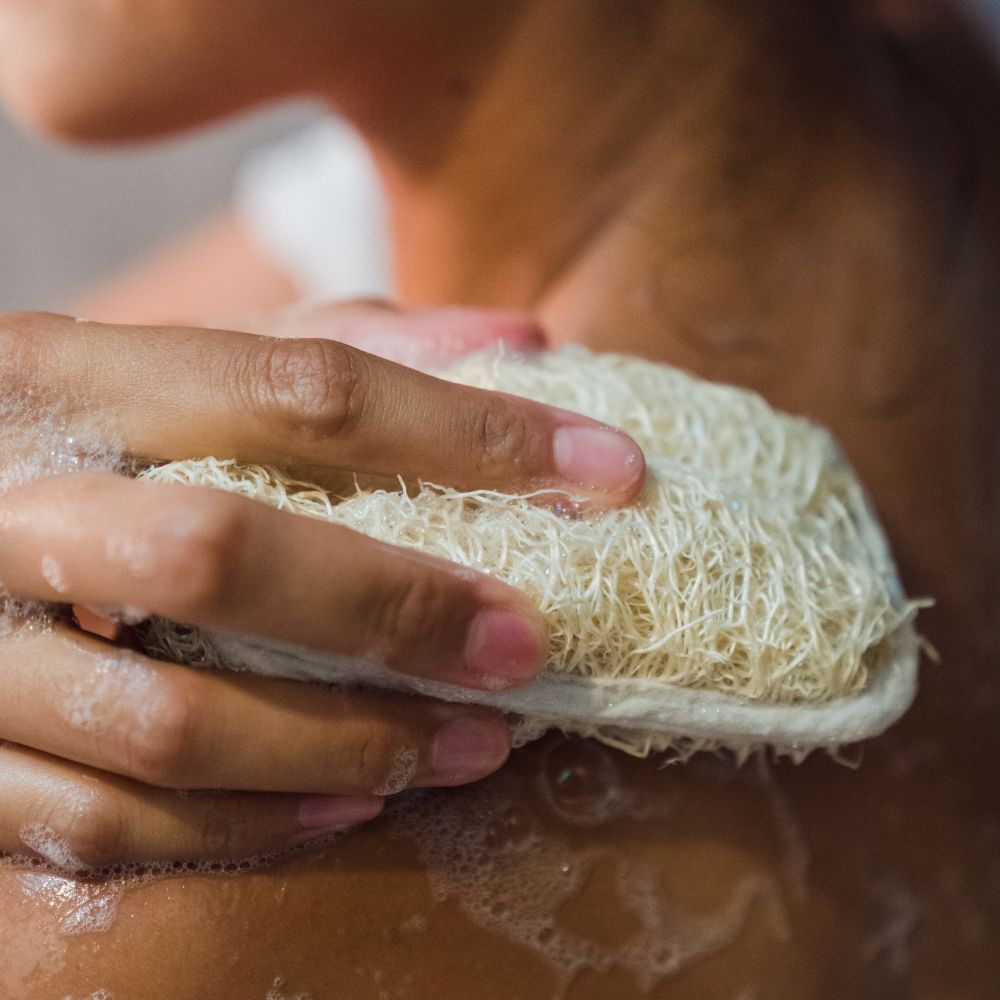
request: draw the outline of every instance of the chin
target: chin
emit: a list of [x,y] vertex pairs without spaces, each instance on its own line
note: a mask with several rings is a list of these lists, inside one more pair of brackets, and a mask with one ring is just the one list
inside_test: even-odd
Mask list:
[[152,139],[200,125],[204,117],[192,114],[192,103],[175,97],[165,90],[151,94],[117,83],[101,86],[88,85],[68,74],[67,83],[48,81],[3,80],[0,94],[12,118],[27,128],[66,144],[105,144]]
[[[0,0],[0,98],[20,123],[59,140],[74,143],[102,143],[149,139],[195,127],[270,100],[293,95],[299,85],[295,69],[304,40],[294,31],[281,48],[274,32],[284,24],[283,5],[271,0]],[[233,10],[252,12],[259,6],[256,29],[243,32],[243,21],[234,17]],[[289,7],[313,7],[301,0]]]
[[5,61],[0,74],[0,98],[12,118],[27,128],[65,142],[93,142],[110,141],[121,138],[121,127],[126,118],[115,106],[118,102],[109,99],[110,95],[82,80],[67,67],[47,67],[41,72],[38,67],[26,67]]
[[121,130],[113,124],[115,116],[109,116],[101,107],[73,101],[53,100],[38,101],[18,93],[5,92],[4,101],[11,118],[27,129],[44,135],[49,138],[69,144],[106,143],[124,140]]

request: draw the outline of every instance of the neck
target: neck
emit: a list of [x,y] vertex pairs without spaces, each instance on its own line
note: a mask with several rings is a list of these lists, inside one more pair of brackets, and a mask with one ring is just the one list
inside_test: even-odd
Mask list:
[[[802,14],[802,4],[784,0],[753,6],[721,0],[653,0],[581,4],[573,0],[524,0],[516,4],[488,5],[487,14],[466,12],[449,39],[413,24],[405,35],[434,41],[394,54],[396,69],[360,95],[342,87],[337,102],[365,133],[378,157],[391,201],[401,298],[412,304],[464,302],[482,305],[538,307],[572,268],[631,223],[634,243],[651,242],[662,257],[664,232],[717,241],[717,211],[736,217],[798,196],[819,131],[832,130],[845,103],[843,73],[852,69],[847,14]],[[617,273],[646,266],[647,252],[636,250],[616,266]],[[816,52],[836,52],[837,58],[815,59]]]
[[459,61],[438,72],[437,90],[423,95],[432,112],[384,118],[366,128],[381,165],[392,205],[402,297],[416,303],[459,301],[490,305],[535,306],[560,274],[626,203],[652,135],[663,127],[665,78],[660,52],[643,37],[652,17],[641,5],[610,17],[602,4],[538,0],[522,6],[493,45],[491,56],[468,66]]
[[[982,539],[980,512],[1000,507],[995,461],[999,441],[982,402],[995,397],[994,332],[1000,308],[995,286],[1000,209],[989,174],[976,169],[1000,132],[990,110],[995,92],[979,87],[979,105],[947,87],[968,74],[943,72],[936,78],[855,18],[850,5],[816,5],[787,0],[753,5],[722,0],[582,4],[572,0],[526,0],[492,8],[491,20],[460,28],[479,32],[479,42],[441,45],[434,60],[401,53],[398,88],[339,103],[365,132],[379,160],[391,199],[401,300],[412,305],[456,303],[535,309],[553,338],[662,358],[710,377],[756,387],[778,406],[816,418],[832,429],[873,491],[916,589],[936,592],[944,604],[979,604],[986,563],[1000,551],[1000,538]],[[930,545],[949,522],[948,544]],[[968,510],[972,493],[983,499],[977,515]]]

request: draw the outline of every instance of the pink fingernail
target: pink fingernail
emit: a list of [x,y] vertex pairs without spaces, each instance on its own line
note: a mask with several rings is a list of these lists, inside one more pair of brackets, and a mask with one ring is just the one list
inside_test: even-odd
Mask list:
[[634,485],[644,472],[645,464],[641,449],[628,435],[610,429],[576,426],[564,426],[556,430],[553,440],[553,456],[557,472],[572,484],[586,489],[604,493],[619,492]]
[[73,613],[81,630],[115,642],[122,633],[122,625],[98,611],[83,605],[73,605]]
[[546,649],[545,637],[539,627],[522,614],[502,609],[487,609],[479,612],[474,619],[467,635],[464,654],[464,662],[467,669],[481,678],[484,688],[500,689],[528,681],[536,675],[543,665]]
[[380,814],[384,805],[383,798],[372,796],[330,796],[316,795],[304,798],[300,803],[297,816],[300,827],[309,830],[324,830],[335,831],[373,819]]
[[459,719],[448,722],[438,732],[431,746],[431,766],[434,780],[458,783],[470,781],[486,776],[502,766],[510,753],[510,739],[508,727],[499,720],[492,721],[483,719]]

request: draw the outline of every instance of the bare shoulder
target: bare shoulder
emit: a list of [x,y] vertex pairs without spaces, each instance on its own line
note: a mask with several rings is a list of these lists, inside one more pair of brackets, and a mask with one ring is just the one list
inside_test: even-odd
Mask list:
[[982,946],[999,933],[996,811],[972,808],[983,764],[958,766],[939,741],[905,732],[876,745],[858,772],[819,757],[798,768],[753,761],[741,768],[708,756],[671,769],[621,758],[583,742],[553,737],[519,755],[506,771],[474,787],[401,799],[385,819],[309,853],[249,872],[179,873],[134,884],[76,881],[33,870],[0,870],[0,993],[12,997],[89,996],[102,989],[116,1000],[182,996],[388,1000],[442,996],[548,998],[744,996],[769,999],[884,996],[890,987],[911,995],[986,997],[1000,972]]

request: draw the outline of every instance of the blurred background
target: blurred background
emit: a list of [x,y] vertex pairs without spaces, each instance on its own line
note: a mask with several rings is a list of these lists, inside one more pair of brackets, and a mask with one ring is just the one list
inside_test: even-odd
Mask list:
[[239,121],[171,141],[124,150],[81,150],[64,148],[20,130],[0,112],[0,309],[58,309],[76,294],[228,202],[236,170],[253,148],[269,143],[319,117],[318,112],[304,105],[262,112]]
[[[0,309],[58,309],[82,291],[228,202],[236,171],[252,150],[297,130],[320,116],[314,107],[296,106],[266,111],[220,127],[164,143],[126,150],[68,150],[23,133],[0,114]],[[978,23],[1000,55],[1000,0],[957,0]],[[922,0],[879,0],[904,21]]]

